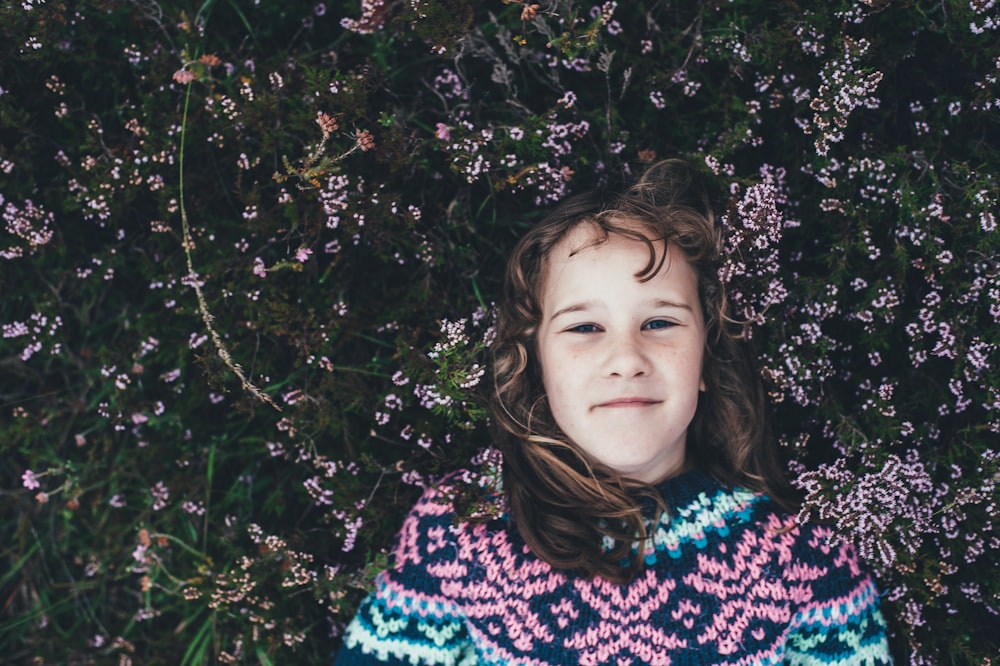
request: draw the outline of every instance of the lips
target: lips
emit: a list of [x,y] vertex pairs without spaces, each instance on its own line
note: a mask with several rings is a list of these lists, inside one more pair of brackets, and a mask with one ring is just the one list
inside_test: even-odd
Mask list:
[[596,408],[638,408],[652,406],[658,404],[663,401],[651,398],[638,396],[625,397],[615,398],[595,405]]

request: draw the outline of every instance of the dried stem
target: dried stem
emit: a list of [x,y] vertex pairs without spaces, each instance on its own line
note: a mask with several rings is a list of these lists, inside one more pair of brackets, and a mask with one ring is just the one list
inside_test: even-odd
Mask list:
[[197,274],[194,269],[191,251],[194,246],[190,231],[184,200],[184,152],[188,111],[192,84],[188,83],[185,99],[181,129],[179,165],[179,199],[182,227],[182,245],[185,253],[189,282],[195,291],[202,319],[211,337],[218,356],[240,380],[243,389],[281,413],[282,410],[272,398],[251,382],[246,376],[241,366],[235,362],[213,324],[215,319],[209,309]]

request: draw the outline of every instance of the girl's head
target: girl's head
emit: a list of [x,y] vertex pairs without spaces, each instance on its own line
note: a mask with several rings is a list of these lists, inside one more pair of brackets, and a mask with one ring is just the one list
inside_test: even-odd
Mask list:
[[686,436],[704,386],[702,370],[706,333],[696,270],[676,244],[653,229],[645,229],[631,218],[609,221],[610,229],[589,221],[573,226],[542,260],[537,290],[539,318],[531,338],[549,417],[562,433],[587,459],[634,479],[654,483],[684,468]]
[[724,288],[718,277],[722,242],[713,203],[703,176],[681,161],[667,161],[651,166],[637,182],[620,194],[585,193],[566,200],[522,238],[510,257],[494,346],[495,391],[493,409],[505,462],[505,484],[512,517],[537,554],[555,565],[613,578],[625,575],[617,551],[606,557],[591,547],[584,558],[579,552],[593,536],[610,536],[627,547],[643,529],[635,491],[650,493],[650,485],[691,466],[700,466],[725,482],[773,492],[781,487],[781,473],[766,439],[764,394],[744,342],[731,334]]

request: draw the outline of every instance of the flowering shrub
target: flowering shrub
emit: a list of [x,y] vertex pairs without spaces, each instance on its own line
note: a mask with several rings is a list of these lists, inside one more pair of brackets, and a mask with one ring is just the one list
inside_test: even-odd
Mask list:
[[854,542],[880,579],[901,664],[987,664],[997,658],[1000,458],[1000,235],[998,231],[1000,6],[989,0],[837,0],[804,8],[748,0],[614,3],[440,0],[252,3],[27,0],[0,8],[0,414],[3,418],[0,645],[12,663],[326,663],[419,489],[452,469],[494,463],[484,411],[492,305],[507,249],[545,207],[570,192],[623,179],[656,158],[681,155],[715,173],[731,194],[725,277],[761,359],[790,473],[806,497],[803,515],[832,522],[839,538]]

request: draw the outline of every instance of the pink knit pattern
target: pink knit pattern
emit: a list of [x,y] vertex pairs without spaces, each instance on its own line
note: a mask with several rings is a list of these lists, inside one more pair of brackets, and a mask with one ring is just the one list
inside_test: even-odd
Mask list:
[[738,489],[729,491],[700,472],[687,475],[676,493],[665,492],[674,509],[655,526],[653,542],[644,554],[648,564],[636,580],[625,586],[557,570],[535,557],[502,519],[489,524],[456,523],[444,491],[431,489],[416,506],[399,532],[393,568],[379,575],[376,590],[349,629],[339,663],[362,663],[354,657],[378,655],[380,661],[410,663],[456,663],[460,655],[475,654],[478,663],[503,664],[776,664],[797,654],[808,654],[813,663],[890,663],[875,586],[861,568],[850,545],[829,546],[830,529],[818,526],[797,526],[766,497]]

